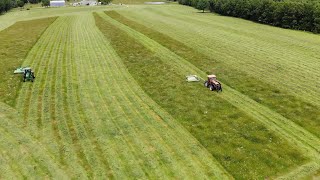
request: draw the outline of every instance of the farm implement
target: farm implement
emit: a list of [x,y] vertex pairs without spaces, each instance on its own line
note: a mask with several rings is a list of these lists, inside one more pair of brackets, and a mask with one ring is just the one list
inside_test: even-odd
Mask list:
[[212,91],[217,91],[217,92],[221,91],[222,93],[222,87],[221,83],[217,80],[216,75],[211,74],[213,75],[207,75],[207,80],[205,80],[201,78],[196,75],[190,75],[186,76],[186,81],[189,82],[200,82],[202,79],[204,82],[204,86],[208,88]]
[[22,68],[17,68],[14,72],[14,74],[23,74],[23,82],[29,81],[33,82],[35,78],[35,77],[34,73],[30,67],[20,67]]

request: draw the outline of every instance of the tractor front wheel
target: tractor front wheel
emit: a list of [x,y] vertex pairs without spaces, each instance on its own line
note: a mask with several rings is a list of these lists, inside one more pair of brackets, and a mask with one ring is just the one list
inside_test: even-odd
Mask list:
[[208,81],[205,81],[204,86],[208,88]]

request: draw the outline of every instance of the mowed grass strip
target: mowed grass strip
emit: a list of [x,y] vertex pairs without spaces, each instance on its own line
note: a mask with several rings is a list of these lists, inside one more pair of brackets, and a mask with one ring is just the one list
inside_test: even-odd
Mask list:
[[297,149],[293,147],[287,142],[270,131],[258,122],[253,120],[245,114],[225,101],[206,89],[199,89],[199,85],[189,84],[184,81],[185,74],[183,74],[173,67],[165,63],[152,52],[142,45],[136,40],[112,24],[104,20],[100,17],[96,16],[96,24],[108,39],[110,39],[112,45],[122,59],[129,71],[148,95],[152,98],[175,118],[185,126],[209,151],[235,178],[264,178],[289,169],[302,163],[306,160]]
[[[6,159],[5,163],[0,163],[0,171],[1,177],[6,179],[27,178],[45,177],[54,178],[67,178],[67,176],[60,166],[58,162],[54,159],[52,157],[46,147],[41,144],[29,135],[29,133],[24,130],[21,125],[17,124],[17,119],[21,118],[17,111],[6,105],[7,104],[0,103],[0,120],[1,118],[0,127],[1,135],[0,140],[0,144],[1,150],[0,155],[1,159]],[[12,172],[13,174],[9,173]]]
[[256,77],[251,76],[240,70],[227,65],[221,61],[217,60],[214,56],[206,55],[196,50],[196,48],[192,48],[168,36],[129,19],[121,15],[115,11],[106,11],[105,13],[116,20],[144,34],[185,59],[208,74],[214,73],[218,75],[220,80],[232,88],[248,96],[255,101],[268,107],[276,112],[298,124],[317,136],[320,137],[320,112],[317,107],[294,96],[285,91],[280,89],[273,83],[269,84]]
[[[30,64],[35,68],[37,77],[35,83],[24,83],[21,91],[17,105],[18,111],[22,111],[26,118],[26,128],[44,144],[48,146],[51,152],[61,163],[72,177],[80,177],[84,178],[93,176],[96,171],[101,169],[99,164],[91,164],[90,158],[95,158],[94,151],[91,145],[87,144],[87,138],[81,138],[84,131],[82,127],[77,125],[81,123],[81,119],[77,119],[74,110],[78,106],[70,106],[77,103],[72,99],[74,95],[74,84],[70,83],[73,70],[69,71],[64,68],[73,68],[70,66],[61,67],[62,61],[70,61],[73,59],[67,59],[66,53],[73,40],[71,37],[71,30],[75,24],[76,18],[72,17],[60,17],[43,35],[35,46],[30,52],[24,64]],[[55,105],[61,105],[59,108]],[[35,61],[33,57],[37,57]],[[61,78],[63,75],[65,78]],[[76,110],[77,114],[79,110]]]
[[53,22],[57,19],[54,17],[52,18],[48,18],[28,21],[24,21],[18,22],[6,29],[0,32],[0,95],[0,101],[7,103],[11,106],[15,106],[15,100],[18,95],[19,90],[21,86],[21,75],[14,75],[13,72],[16,68],[20,66],[30,50],[37,41],[46,28]]

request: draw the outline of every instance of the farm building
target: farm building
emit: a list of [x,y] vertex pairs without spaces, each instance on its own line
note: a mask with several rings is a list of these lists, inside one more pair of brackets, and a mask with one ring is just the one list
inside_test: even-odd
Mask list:
[[58,7],[65,6],[65,1],[64,0],[60,1],[58,0],[54,0],[56,1],[50,1],[50,7]]

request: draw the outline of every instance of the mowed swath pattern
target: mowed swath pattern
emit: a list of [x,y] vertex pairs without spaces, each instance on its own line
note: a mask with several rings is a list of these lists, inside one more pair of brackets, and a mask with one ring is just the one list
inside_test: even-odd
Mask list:
[[0,130],[1,134],[0,139],[0,150],[1,148],[0,157],[0,179],[25,178],[33,178],[37,176],[48,177],[62,178],[66,178],[65,173],[59,165],[59,163],[51,157],[45,146],[39,143],[26,132],[20,125],[16,123],[21,118],[17,112],[13,109],[5,104],[0,103]]
[[[219,96],[221,97],[236,107],[243,111],[256,120],[261,122],[267,127],[290,142],[299,146],[304,152],[308,156],[314,161],[305,165],[304,168],[300,168],[288,175],[290,179],[299,175],[305,175],[313,172],[320,167],[319,165],[320,161],[319,157],[320,140],[315,136],[309,132],[279,114],[260,104],[254,101],[245,95],[223,84],[224,92]],[[153,51],[166,63],[173,67],[178,71],[184,72],[185,74],[194,73],[204,77],[205,73],[190,63],[170,51],[153,40],[142,34],[144,32],[138,32],[110,18],[103,13],[99,13],[99,15],[116,26],[120,28],[136,39],[146,47]]]
[[173,6],[157,7],[141,9],[138,11],[118,11],[129,18],[166,34],[173,38],[192,46],[203,53],[213,55],[217,61],[221,61],[231,67],[239,69],[270,84],[290,93],[295,96],[319,107],[320,105],[320,87],[319,83],[320,78],[319,73],[320,45],[320,36],[311,34],[285,30],[268,26],[255,24],[239,19],[224,17],[213,15],[204,15],[191,8]]
[[165,178],[169,177],[212,178],[231,178],[228,174],[199,143],[170,116],[146,96],[123,66],[120,60],[107,41],[96,27],[92,15],[83,13],[83,15],[64,17],[60,17],[50,26],[30,52],[23,65],[31,65],[35,69],[37,78],[34,83],[24,83],[17,104],[17,108],[23,117],[20,122],[28,132],[42,144],[46,146],[51,155],[55,158],[70,177],[91,178],[96,177],[103,178],[107,177],[126,178]]

